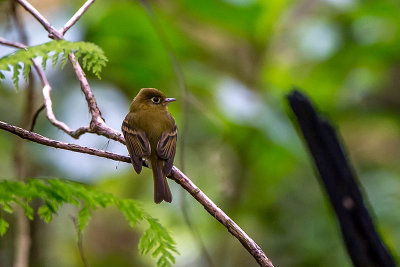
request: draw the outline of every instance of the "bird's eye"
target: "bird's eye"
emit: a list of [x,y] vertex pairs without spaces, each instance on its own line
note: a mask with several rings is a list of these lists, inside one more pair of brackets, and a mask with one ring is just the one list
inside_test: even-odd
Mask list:
[[157,104],[160,103],[160,98],[156,97],[153,97],[151,98],[152,102],[153,102]]

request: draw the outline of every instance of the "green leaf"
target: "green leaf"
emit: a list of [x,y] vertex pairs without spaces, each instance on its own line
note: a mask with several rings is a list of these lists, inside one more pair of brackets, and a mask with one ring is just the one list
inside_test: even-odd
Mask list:
[[20,74],[22,73],[27,81],[30,71],[31,71],[32,59],[40,57],[42,58],[42,68],[46,69],[48,59],[50,58],[54,67],[55,67],[60,59],[61,63],[61,68],[63,68],[67,62],[68,54],[75,53],[77,60],[81,59],[83,63],[83,67],[87,70],[90,71],[100,79],[100,72],[107,62],[107,58],[105,57],[104,53],[99,47],[92,43],[84,42],[70,42],[63,40],[59,40],[57,41],[53,41],[39,45],[26,48],[6,56],[0,58],[0,80],[5,79],[4,72],[9,71],[13,72],[12,80],[16,88],[18,88]]
[[19,77],[20,71],[22,67],[21,66],[19,62],[18,64],[14,65],[13,68],[14,72],[13,73],[12,80],[14,85],[18,90],[19,82]]
[[79,229],[79,231],[83,232],[83,231],[86,227],[88,224],[89,220],[91,216],[90,210],[89,210],[88,206],[85,206],[79,211],[77,220]]
[[45,71],[47,64],[48,56],[49,55],[45,54],[43,55],[42,56],[42,67]]
[[64,52],[61,58],[61,69],[63,69],[66,64],[68,60],[68,54]]
[[1,202],[2,208],[2,210],[6,212],[11,214],[12,212],[13,214],[13,209],[9,204],[8,202],[4,201]]
[[54,53],[54,54],[50,56],[53,68],[55,68],[57,64],[59,56],[59,53]]
[[32,208],[29,204],[30,203],[25,203],[25,205],[23,206],[25,213],[26,216],[31,220],[33,220],[34,216],[33,218],[34,213],[33,215],[34,212]]
[[29,80],[29,75],[31,70],[31,66],[29,65],[24,64],[23,73],[24,78],[27,83]]
[[42,219],[47,223],[49,223],[52,219],[52,214],[53,214],[51,210],[47,205],[43,205],[38,209],[38,213],[41,219]]
[[[175,243],[166,229],[154,218],[149,215],[141,206],[138,202],[131,199],[121,199],[109,193],[99,191],[92,187],[89,187],[79,183],[54,179],[49,179],[45,181],[37,179],[29,179],[26,183],[22,182],[5,180],[0,181],[0,205],[5,212],[11,213],[13,210],[11,204],[13,202],[24,208],[26,216],[30,219],[33,219],[33,210],[29,204],[32,199],[41,199],[45,202],[38,210],[38,214],[47,224],[51,221],[53,217],[58,211],[60,206],[67,203],[77,206],[84,203],[77,215],[78,229],[81,233],[86,227],[91,217],[91,212],[99,208],[104,208],[111,205],[115,205],[125,217],[131,227],[135,227],[140,221],[148,221],[149,227],[144,233],[140,240],[138,248],[142,254],[149,254],[157,259],[157,266],[171,266],[175,261],[174,254],[178,253],[175,247]],[[0,220],[0,234],[2,235],[8,230],[8,224],[2,217]]]
[[14,199],[14,202],[18,204],[19,206],[23,208],[26,216],[31,220],[33,220],[33,210],[30,206],[26,199],[22,198],[17,198],[19,199]]
[[158,257],[157,266],[172,266],[173,263],[175,263],[175,259],[172,253],[178,253],[175,247],[175,244],[172,238],[167,231],[156,219],[152,218],[146,218],[150,226],[145,232],[141,238],[138,246],[141,254],[147,254],[151,251],[153,251],[152,254],[153,257]]
[[143,213],[138,207],[137,203],[136,203],[132,200],[131,200],[125,199],[127,200],[121,200],[117,202],[117,206],[124,215],[131,227],[134,227],[137,223],[138,221],[143,219]]
[[4,220],[5,219],[1,217],[0,220],[0,236],[3,236],[6,232],[9,226],[9,224]]

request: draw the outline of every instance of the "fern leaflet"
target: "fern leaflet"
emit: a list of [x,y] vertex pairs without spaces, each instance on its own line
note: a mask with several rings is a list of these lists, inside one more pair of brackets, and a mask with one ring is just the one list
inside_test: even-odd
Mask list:
[[81,60],[85,69],[92,72],[94,74],[100,79],[100,73],[102,69],[106,64],[107,60],[102,49],[93,43],[85,42],[70,42],[63,40],[53,41],[19,50],[9,55],[0,58],[0,80],[5,79],[4,72],[9,71],[13,72],[12,80],[16,88],[18,88],[20,73],[24,76],[25,80],[27,80],[32,66],[32,59],[40,57],[42,58],[42,68],[45,69],[47,65],[47,60],[50,58],[54,67],[60,60],[61,64],[61,68],[63,68],[67,62],[68,56],[71,53],[76,53],[76,57]]
[[0,181],[0,235],[3,236],[6,232],[9,226],[8,222],[4,219],[4,213],[12,213],[16,204],[23,208],[27,217],[31,220],[33,219],[33,210],[29,204],[34,199],[43,199],[44,203],[38,210],[38,214],[46,223],[50,222],[59,209],[61,205],[68,203],[76,206],[80,209],[77,215],[77,219],[79,231],[83,231],[88,224],[91,217],[91,212],[101,207],[103,208],[114,204],[123,214],[131,227],[135,227],[140,221],[147,221],[149,227],[144,233],[139,242],[139,251],[143,254],[150,254],[157,259],[157,267],[170,267],[175,261],[174,254],[178,253],[175,247],[175,243],[167,230],[156,219],[151,216],[142,208],[138,202],[131,199],[121,199],[109,193],[99,191],[94,188],[83,185],[79,183],[54,179],[49,179],[45,181],[37,179],[31,179],[26,182],[4,180]]

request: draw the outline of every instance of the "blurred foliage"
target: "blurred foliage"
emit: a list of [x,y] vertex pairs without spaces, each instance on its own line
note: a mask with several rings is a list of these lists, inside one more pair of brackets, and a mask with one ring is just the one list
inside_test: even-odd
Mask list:
[[[400,99],[399,81],[400,73],[400,2],[396,0],[369,1],[345,0],[302,1],[222,0],[131,1],[117,0],[95,2],[75,26],[82,40],[92,42],[102,48],[109,61],[102,73],[102,84],[130,101],[142,87],[155,87],[183,102],[166,47],[158,33],[163,32],[179,61],[189,92],[190,109],[185,110],[178,104],[170,104],[170,112],[175,116],[180,130],[186,115],[188,123],[185,139],[185,173],[260,245],[276,266],[351,266],[333,213],[320,186],[306,151],[291,122],[292,118],[284,97],[293,85],[298,86],[309,95],[321,112],[336,125],[363,187],[380,233],[398,261],[400,250],[400,218],[396,212],[400,207],[398,189],[400,185],[400,121],[399,113]],[[94,183],[103,190],[118,196],[143,200],[146,211],[158,218],[171,231],[181,255],[176,258],[176,266],[206,266],[196,242],[182,217],[179,203],[186,199],[193,223],[200,233],[216,266],[256,266],[254,259],[212,218],[196,202],[180,193],[181,189],[171,183],[174,199],[172,205],[153,205],[151,173],[145,169],[139,177],[132,170],[108,161],[101,162],[111,166],[112,171],[93,177]],[[139,261],[128,249],[139,239],[127,229],[114,211],[106,211],[91,220],[85,233],[85,247],[91,266],[153,266],[154,262]],[[78,82],[67,69],[63,73],[49,73],[56,110],[61,117],[74,106],[74,102],[64,103]],[[11,94],[7,84],[0,89],[0,119],[11,123],[16,122],[21,109],[24,90]],[[72,173],[49,165],[42,154],[49,153],[39,146],[29,146],[30,154],[39,156],[29,160],[36,174],[69,177]],[[0,131],[0,167],[6,174],[13,173],[11,136]],[[67,21],[82,3],[61,1],[58,7]],[[67,240],[60,231],[61,224],[56,224],[46,242],[52,244]],[[37,131],[50,136],[56,135],[45,118],[39,118]],[[48,262],[58,266],[63,262],[74,262],[70,252]],[[65,244],[60,251],[48,245],[42,254],[51,255],[66,249]],[[142,4],[151,5],[157,22]],[[121,122],[127,111],[117,111]],[[102,113],[107,122],[116,117]],[[52,3],[49,19],[57,8]],[[100,92],[90,79],[95,95]],[[77,169],[84,168],[84,163],[76,162]],[[60,103],[67,105],[69,109],[60,109]],[[77,37],[67,32],[66,39]],[[47,11],[49,7],[44,4],[40,10]]]
[[[145,232],[139,242],[139,248],[142,254],[147,254],[152,251],[151,255],[158,259],[157,266],[162,267],[167,267],[176,261],[172,253],[178,253],[175,247],[175,243],[165,228],[155,219],[142,209],[136,201],[129,199],[120,199],[110,194],[99,191],[94,188],[90,188],[78,183],[53,179],[49,179],[45,182],[37,179],[30,179],[26,183],[22,182],[4,180],[0,182],[0,198],[1,210],[7,213],[13,213],[13,204],[17,204],[24,209],[26,215],[31,221],[34,218],[33,209],[30,205],[33,199],[42,199],[44,204],[38,208],[37,212],[41,219],[48,223],[52,220],[53,215],[57,214],[60,205],[71,204],[80,208],[77,216],[77,230],[81,232],[86,228],[91,216],[91,212],[99,208],[104,208],[110,205],[115,205],[124,215],[131,227],[135,227],[140,221],[144,220],[149,223],[149,227]],[[0,219],[0,233],[2,237],[10,226],[2,216]]]

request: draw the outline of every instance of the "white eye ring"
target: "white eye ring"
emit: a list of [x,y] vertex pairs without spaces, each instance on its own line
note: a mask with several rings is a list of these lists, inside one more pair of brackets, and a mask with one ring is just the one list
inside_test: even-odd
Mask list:
[[153,102],[157,104],[159,104],[161,100],[160,99],[159,97],[153,97],[151,98],[152,102]]

